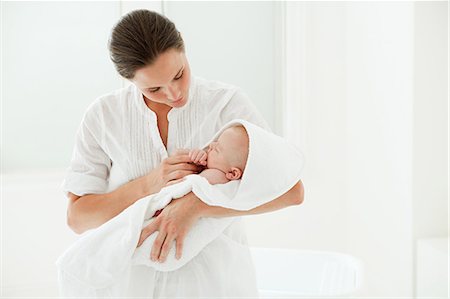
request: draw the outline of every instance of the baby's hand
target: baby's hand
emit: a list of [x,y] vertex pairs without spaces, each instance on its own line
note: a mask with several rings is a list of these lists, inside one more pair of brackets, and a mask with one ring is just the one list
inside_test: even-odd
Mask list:
[[189,156],[194,163],[197,164],[205,166],[207,164],[206,162],[207,158],[207,154],[204,150],[198,149],[193,149],[189,151]]

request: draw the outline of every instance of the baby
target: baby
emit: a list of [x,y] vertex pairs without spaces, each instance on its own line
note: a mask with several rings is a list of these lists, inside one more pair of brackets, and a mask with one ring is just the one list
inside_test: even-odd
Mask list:
[[[234,126],[224,130],[216,141],[211,143],[208,147],[206,151],[199,149],[193,149],[188,152],[192,163],[206,167],[199,175],[206,178],[210,184],[223,184],[233,180],[237,180],[241,178],[245,169],[248,155],[249,143],[247,132],[243,126]],[[166,186],[174,184],[184,180],[184,178],[169,182]],[[157,210],[153,216],[156,217],[163,210]]]
[[[239,180],[244,172],[248,154],[248,135],[243,126],[235,126],[224,130],[217,140],[209,145],[206,151],[199,149],[193,149],[189,151],[189,156],[194,164],[200,165],[206,168],[198,174],[207,179],[210,184],[223,184],[233,180]],[[168,186],[179,182],[184,179],[179,179],[170,182]]]
[[249,142],[246,131],[243,126],[235,126],[226,129],[222,132],[217,141],[211,143],[208,147],[206,151],[199,149],[194,149],[189,152],[189,155],[193,163],[207,167],[198,175],[205,177],[208,180],[210,184],[221,184],[226,183],[232,180],[237,180],[241,178],[247,161]]

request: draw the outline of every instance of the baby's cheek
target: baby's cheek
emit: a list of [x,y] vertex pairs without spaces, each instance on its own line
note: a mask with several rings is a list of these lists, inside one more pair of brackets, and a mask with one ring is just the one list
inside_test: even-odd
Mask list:
[[213,163],[214,165],[213,161],[213,157],[212,159],[211,155],[208,155],[207,161],[205,162],[207,162],[206,166],[209,168],[213,168]]

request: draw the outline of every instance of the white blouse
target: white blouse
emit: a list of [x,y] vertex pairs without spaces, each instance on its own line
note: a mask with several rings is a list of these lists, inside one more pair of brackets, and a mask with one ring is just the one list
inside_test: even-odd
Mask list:
[[143,96],[139,89],[133,84],[98,98],[89,107],[85,113],[80,126],[78,130],[71,163],[62,186],[64,192],[70,192],[80,196],[87,194],[102,194],[113,190],[125,183],[147,174],[178,148],[199,148],[209,141],[220,128],[230,120],[238,118],[247,120],[270,131],[269,126],[243,91],[237,87],[216,81],[211,81],[192,76],[191,81],[188,101],[183,107],[171,109],[168,114],[168,127],[167,150],[163,143],[158,130],[156,114],[146,106]]
[[[156,114],[146,106],[142,95],[136,86],[132,85],[98,98],[87,110],[78,131],[72,160],[62,187],[65,192],[70,192],[80,196],[93,193],[99,194],[111,191],[125,183],[147,174],[177,148],[198,148],[206,144],[223,125],[232,120],[237,118],[249,121],[270,131],[269,127],[247,96],[237,87],[219,82],[192,77],[187,105],[180,108],[172,108],[168,115],[169,126],[168,131],[167,150],[163,145],[157,125]],[[258,297],[253,263],[248,247],[247,238],[241,217],[236,217],[234,222],[215,240],[206,247],[193,259],[180,269],[170,272],[160,272],[145,266],[131,267],[128,279],[121,288],[126,289],[125,297],[137,296],[151,298],[169,298],[192,297],[200,298],[237,297]]]

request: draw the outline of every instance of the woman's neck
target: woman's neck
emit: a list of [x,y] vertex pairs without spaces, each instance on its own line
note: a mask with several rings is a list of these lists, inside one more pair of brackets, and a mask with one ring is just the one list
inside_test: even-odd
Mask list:
[[167,115],[168,113],[168,112],[173,108],[165,104],[154,102],[143,96],[144,98],[144,100],[148,108],[158,115]]

